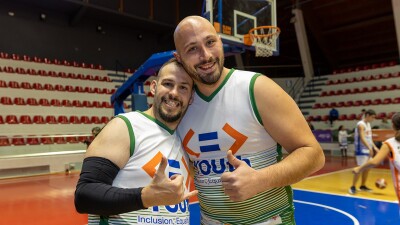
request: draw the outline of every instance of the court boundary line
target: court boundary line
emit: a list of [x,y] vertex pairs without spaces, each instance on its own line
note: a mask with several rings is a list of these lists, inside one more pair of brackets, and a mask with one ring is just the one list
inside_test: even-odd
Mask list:
[[397,200],[393,201],[378,199],[376,199],[365,197],[356,196],[348,194],[343,195],[332,193],[317,191],[309,190],[298,188],[292,188],[293,190],[309,192],[321,194],[331,195],[336,196],[345,197],[356,198],[365,200],[369,200],[381,202],[385,202],[394,204],[398,204]]
[[348,217],[353,221],[354,225],[360,225],[359,221],[352,215],[351,214],[347,212],[334,207],[317,203],[304,201],[298,200],[294,200],[294,202],[301,203],[301,204],[305,204],[317,206],[322,208],[326,208],[343,214],[344,215]]

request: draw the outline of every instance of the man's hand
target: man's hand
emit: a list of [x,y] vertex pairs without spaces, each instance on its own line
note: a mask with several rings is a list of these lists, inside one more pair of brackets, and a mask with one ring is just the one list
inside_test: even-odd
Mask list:
[[238,159],[233,155],[231,150],[227,151],[227,156],[229,163],[236,169],[232,172],[224,172],[221,177],[222,185],[224,189],[225,194],[229,196],[232,201],[243,201],[252,197],[258,193],[255,186],[255,182],[257,178],[257,171],[247,165],[247,163]]
[[159,167],[151,183],[147,186],[143,188],[141,194],[142,198],[143,206],[147,208],[152,206],[167,205],[175,205],[193,196],[197,195],[198,191],[196,190],[185,194],[184,177],[180,175],[175,174],[169,178],[165,175],[165,170],[167,166],[167,160],[165,156],[163,156],[160,163]]

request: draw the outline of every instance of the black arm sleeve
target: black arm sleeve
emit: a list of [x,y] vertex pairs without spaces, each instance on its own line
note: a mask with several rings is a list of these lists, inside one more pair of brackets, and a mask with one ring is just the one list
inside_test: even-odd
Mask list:
[[112,183],[119,171],[119,167],[109,160],[101,157],[89,157],[84,159],[79,181],[78,181],[75,193],[75,204],[76,210],[80,213],[86,213],[106,216],[113,215],[144,209],[141,197],[142,188],[130,188],[128,189],[113,187]]

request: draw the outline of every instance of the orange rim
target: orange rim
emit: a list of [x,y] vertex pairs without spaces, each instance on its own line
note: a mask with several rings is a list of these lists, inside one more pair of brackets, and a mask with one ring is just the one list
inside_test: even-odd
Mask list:
[[[276,26],[259,26],[261,27],[256,27],[252,29],[249,31],[249,35],[252,36],[262,38],[272,36],[280,33],[280,28]],[[275,29],[276,31],[272,33],[268,34],[254,34],[253,32],[257,30],[261,30],[259,29]]]

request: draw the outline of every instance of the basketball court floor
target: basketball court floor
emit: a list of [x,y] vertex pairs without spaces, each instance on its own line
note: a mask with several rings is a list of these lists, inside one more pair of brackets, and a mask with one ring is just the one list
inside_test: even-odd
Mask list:
[[[371,171],[369,181],[366,185],[374,188],[373,193],[359,192],[355,195],[350,195],[346,192],[351,182],[352,176],[350,168],[354,166],[354,158],[350,157],[346,159],[335,157],[327,157],[325,166],[321,171],[298,183],[293,186],[296,212],[295,216],[298,225],[400,225],[399,206],[393,188],[389,169],[384,165]],[[1,217],[0,224],[7,224],[20,225],[24,224],[37,225],[82,225],[87,224],[87,216],[79,214],[75,211],[73,200],[75,186],[79,176],[79,172],[68,174],[57,174],[0,180],[0,207]],[[378,178],[384,178],[388,183],[387,188],[381,190],[376,188],[374,186],[374,181]],[[198,215],[191,217],[191,225],[198,225]],[[192,204],[190,209],[194,210],[198,209],[198,204]]]

